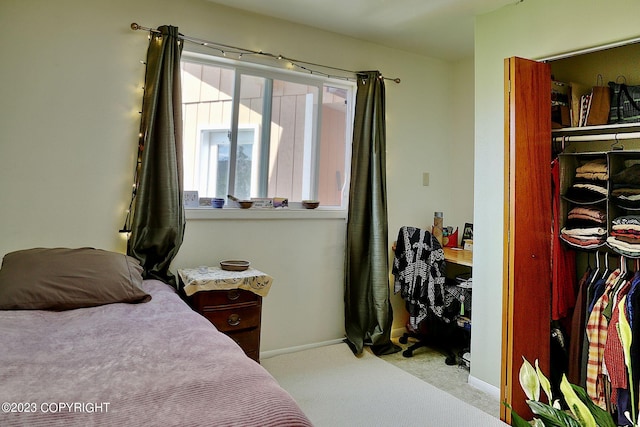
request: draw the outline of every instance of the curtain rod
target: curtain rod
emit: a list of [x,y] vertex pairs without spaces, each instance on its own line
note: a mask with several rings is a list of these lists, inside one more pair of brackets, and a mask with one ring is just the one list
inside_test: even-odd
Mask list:
[[[341,78],[338,76],[333,76],[313,70],[298,64],[304,64],[310,66],[320,67],[348,73],[358,76],[358,72],[350,70],[314,63],[272,54],[228,45],[196,38],[180,34],[179,39],[207,47],[212,47],[220,51],[224,54],[228,52],[236,54],[241,58],[243,54],[258,55],[264,56],[280,60],[285,60],[302,69],[311,73],[323,74],[329,77]],[[144,27],[134,22],[130,26],[133,31],[140,30],[156,33],[160,33],[160,31],[148,27]],[[392,81],[398,84],[401,82],[401,78],[392,78],[381,76],[383,79]]]

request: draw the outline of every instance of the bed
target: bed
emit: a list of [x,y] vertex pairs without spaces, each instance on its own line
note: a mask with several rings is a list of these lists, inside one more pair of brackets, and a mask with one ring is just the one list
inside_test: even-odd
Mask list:
[[[101,251],[95,259],[68,262],[61,268],[74,270],[71,303],[59,281],[68,281],[68,271],[59,272],[60,266],[50,262],[52,251],[71,251],[75,250],[39,248],[27,251],[26,259],[15,262],[14,253],[5,255],[0,273],[0,399],[2,406],[0,425],[61,426],[207,425],[222,426],[311,426],[310,422],[292,398],[263,367],[246,356],[236,343],[187,306],[172,287],[155,280],[142,280],[135,262],[124,255]],[[86,291],[109,294],[93,302]],[[115,279],[117,285],[103,285],[102,281]],[[82,248],[92,256],[99,250]],[[38,293],[42,290],[54,294],[43,297]],[[106,301],[122,299],[121,293],[128,302]],[[54,298],[54,303],[41,301]],[[25,251],[17,251],[24,259]],[[115,259],[105,263],[102,258]]]

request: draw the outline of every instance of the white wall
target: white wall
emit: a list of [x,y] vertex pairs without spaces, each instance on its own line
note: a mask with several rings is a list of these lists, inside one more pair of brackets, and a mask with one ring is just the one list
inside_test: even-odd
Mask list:
[[517,56],[534,59],[640,36],[636,18],[640,12],[640,3],[632,0],[567,0],[559,2],[554,0],[538,0],[519,3],[479,17],[476,21],[475,74],[475,196],[476,203],[474,211],[474,282],[472,351],[473,357],[471,375],[498,388],[500,383],[503,245],[504,137],[504,57]]
[[[470,117],[452,119],[452,90],[458,77],[471,84],[471,63],[452,64],[305,27],[224,8],[203,0],[4,0],[0,2],[0,45],[2,90],[0,102],[0,254],[33,246],[91,246],[124,252],[125,243],[118,234],[129,199],[136,147],[144,68],[139,61],[146,57],[147,34],[130,30],[130,22],[150,27],[171,23],[186,35],[354,70],[380,69],[386,76],[402,78],[402,84],[387,82],[387,151],[390,241],[394,239],[400,225],[429,226],[435,210],[445,211],[445,223],[456,220],[458,227],[471,220],[471,204],[463,207],[458,200],[473,200],[471,184],[453,184],[449,175],[457,165],[470,163],[470,158],[458,160],[471,152],[472,141],[466,130],[453,139],[453,125],[472,123]],[[216,263],[222,259],[241,256],[275,277],[274,286],[264,302],[262,350],[267,351],[342,338],[343,334],[342,262],[344,253],[345,220],[331,219],[188,220],[184,242],[173,268]],[[395,326],[403,326],[402,304],[394,296],[394,306],[399,307]],[[422,187],[422,175],[425,171],[430,173],[430,187]]]
[[474,89],[475,85],[474,76],[474,58],[469,58],[455,63],[453,70],[453,85],[450,96],[452,110],[451,115],[452,119],[451,136],[447,142],[451,144],[449,156],[451,168],[447,177],[451,182],[452,187],[448,196],[452,203],[451,212],[447,212],[445,218],[446,225],[459,226],[459,238],[461,239],[465,222],[473,223],[473,213],[474,199],[473,195],[474,169],[474,147],[468,143],[474,139]]

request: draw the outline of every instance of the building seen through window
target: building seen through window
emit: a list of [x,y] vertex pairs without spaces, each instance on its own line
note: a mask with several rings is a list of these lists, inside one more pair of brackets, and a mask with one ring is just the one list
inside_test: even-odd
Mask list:
[[352,133],[354,86],[350,83],[274,69],[240,67],[230,64],[183,55],[182,65],[184,170],[184,190],[198,190],[200,197],[226,197],[229,193],[241,199],[256,197],[283,197],[294,203],[307,199],[319,199],[322,206],[343,207],[348,193],[346,186]]

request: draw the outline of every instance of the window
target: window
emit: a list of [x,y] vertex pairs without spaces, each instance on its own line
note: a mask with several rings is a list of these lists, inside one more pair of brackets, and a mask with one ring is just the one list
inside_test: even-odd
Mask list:
[[182,61],[184,181],[184,190],[198,190],[200,197],[225,197],[230,194],[242,199],[257,197],[285,197],[291,202],[299,202],[306,199],[319,199],[322,206],[345,207],[352,128],[354,85],[317,76],[258,66],[241,66],[216,58],[184,53]]

